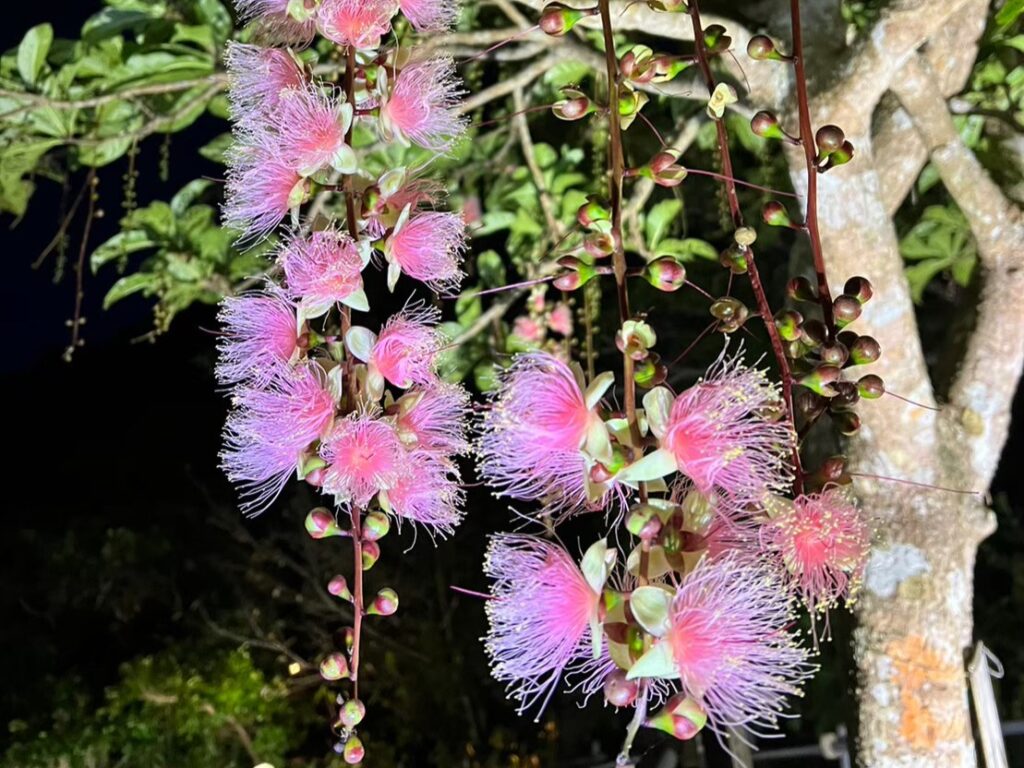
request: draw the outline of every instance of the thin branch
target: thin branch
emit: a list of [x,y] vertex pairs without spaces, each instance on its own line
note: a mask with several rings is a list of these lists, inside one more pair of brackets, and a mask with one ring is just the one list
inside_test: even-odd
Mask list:
[[971,225],[982,266],[984,284],[975,327],[949,397],[960,423],[955,440],[973,470],[972,485],[987,487],[995,471],[1009,430],[1011,405],[1024,365],[1024,322],[1020,321],[1024,297],[1024,216],[991,179],[968,147],[964,145],[933,74],[924,59],[915,57],[906,62],[893,88],[929,151],[929,155],[946,188]]

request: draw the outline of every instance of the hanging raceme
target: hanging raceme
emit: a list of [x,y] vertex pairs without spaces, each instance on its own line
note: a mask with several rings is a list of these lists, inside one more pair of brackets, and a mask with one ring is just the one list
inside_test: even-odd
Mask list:
[[[459,285],[466,240],[461,216],[435,209],[441,200],[435,185],[419,177],[424,168],[391,168],[378,178],[367,170],[353,141],[356,127],[375,132],[380,143],[417,144],[439,157],[459,139],[466,125],[454,112],[462,92],[450,59],[416,57],[416,32],[438,32],[453,23],[457,7],[449,0],[235,0],[259,45],[234,43],[227,52],[235,143],[230,153],[224,219],[249,246],[277,232],[276,262],[261,288],[225,301],[221,314],[225,333],[220,346],[219,381],[230,389],[233,407],[225,426],[224,469],[243,494],[242,508],[252,515],[266,510],[293,476],[320,490],[332,506],[311,510],[304,525],[312,539],[347,539],[353,550],[354,574],[335,576],[325,589],[352,608],[352,626],[344,630],[342,648],[324,657],[319,670],[325,681],[341,684],[332,721],[336,751],[349,764],[361,763],[367,751],[358,728],[368,713],[359,691],[364,619],[389,617],[398,610],[399,597],[389,586],[367,593],[363,575],[377,562],[392,519],[422,526],[433,536],[451,534],[462,517],[464,498],[456,457],[468,450],[465,428],[470,398],[460,386],[442,382],[436,374],[437,356],[447,342],[437,328],[438,313],[417,302],[382,323],[378,331],[353,323],[353,313],[372,313],[366,287],[374,280],[393,291],[403,274],[435,290]],[[315,74],[327,70],[341,73],[341,88]],[[331,197],[346,214],[338,222],[330,217]],[[322,59],[308,45],[319,35],[334,44],[318,46]]]

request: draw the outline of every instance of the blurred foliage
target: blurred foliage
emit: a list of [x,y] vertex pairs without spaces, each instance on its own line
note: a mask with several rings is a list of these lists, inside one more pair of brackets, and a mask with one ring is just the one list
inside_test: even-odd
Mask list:
[[[177,646],[163,653],[132,660],[121,667],[117,684],[107,688],[100,703],[92,700],[87,688],[73,680],[64,680],[55,688],[52,722],[29,739],[14,746],[0,759],[3,768],[112,768],[116,766],[152,766],[156,768],[176,768],[183,765],[202,766],[254,765],[263,761],[282,765],[287,752],[296,747],[305,730],[297,719],[298,713],[287,700],[287,690],[280,679],[268,680],[245,650],[201,649]],[[16,738],[29,728],[27,722],[16,720],[9,723],[9,731]]]

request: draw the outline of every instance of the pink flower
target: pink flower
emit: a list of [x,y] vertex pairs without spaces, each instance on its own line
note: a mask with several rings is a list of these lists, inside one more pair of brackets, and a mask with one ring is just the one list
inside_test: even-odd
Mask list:
[[455,75],[453,60],[445,58],[434,58],[421,63],[409,65],[402,69],[380,110],[380,119],[386,138],[392,136],[406,143],[412,142],[438,152],[447,151],[465,128],[465,121],[458,117],[454,110],[463,92]]
[[346,135],[352,120],[352,106],[347,103],[340,103],[312,86],[302,89],[292,89],[282,93],[278,107],[270,115],[269,125],[276,135],[275,141],[283,159],[302,176],[311,176],[322,169],[331,168],[340,173],[351,174],[357,170],[358,164],[354,151],[346,144]]
[[520,714],[540,701],[540,712],[544,709],[565,671],[572,664],[585,664],[593,655],[592,631],[598,626],[596,622],[601,586],[592,584],[567,552],[558,545],[535,536],[500,534],[492,538],[485,561],[485,573],[496,580],[491,589],[493,597],[486,605],[490,628],[485,643],[492,662],[492,673],[496,680],[507,683],[512,697],[518,700]]
[[319,317],[339,302],[364,311],[368,308],[361,274],[366,263],[351,237],[332,228],[313,233],[307,237],[296,237],[287,243],[280,253],[279,261],[285,271],[287,295],[300,302],[305,318]]
[[224,299],[218,318],[224,326],[224,334],[218,346],[219,356],[216,373],[219,382],[224,386],[247,382],[257,387],[265,387],[282,365],[291,361],[299,351],[296,313],[295,308],[275,287],[265,292],[254,292]]
[[438,292],[456,287],[462,278],[460,265],[466,242],[463,223],[457,214],[441,212],[416,213],[410,217],[402,216],[391,235],[385,242],[385,255],[389,263],[388,283],[392,291],[400,273],[404,273],[426,284]]
[[573,317],[572,312],[568,305],[560,302],[552,311],[548,319],[548,325],[551,330],[564,336],[568,336],[572,334],[573,330]]
[[779,555],[797,590],[812,613],[834,607],[840,598],[849,598],[862,578],[870,543],[870,531],[859,510],[840,489],[832,488],[821,493],[801,496],[785,506],[761,528],[761,538],[764,549]]
[[234,0],[241,20],[246,23],[254,21],[258,24],[261,38],[274,42],[294,44],[307,44],[313,36],[315,29],[310,12],[308,18],[302,21],[297,20],[288,14],[289,0]]
[[227,50],[226,61],[231,80],[229,94],[234,119],[239,123],[246,124],[265,119],[267,114],[278,106],[282,92],[289,89],[305,89],[306,83],[304,74],[290,53],[283,50],[231,42]]
[[485,418],[479,448],[481,475],[502,495],[525,500],[538,499],[547,501],[551,509],[572,510],[587,507],[587,462],[581,450],[594,433],[600,433],[604,426],[594,407],[589,405],[572,370],[557,358],[545,353],[532,353],[519,356],[511,368],[504,372],[492,405]]
[[225,226],[241,231],[240,242],[251,243],[264,238],[280,224],[291,209],[308,201],[309,185],[269,142],[261,140],[256,144],[237,146],[229,154],[229,166],[222,217]]
[[327,463],[322,486],[324,492],[334,495],[338,504],[364,507],[379,491],[390,491],[408,472],[406,452],[394,427],[390,424],[367,415],[354,415],[338,422],[322,444],[320,454]]
[[450,535],[461,520],[463,514],[460,508],[464,500],[464,493],[459,485],[457,472],[437,455],[423,451],[412,451],[407,458],[407,471],[387,493],[387,499],[393,513],[400,518],[424,525],[432,532],[444,536]]
[[544,339],[546,334],[546,330],[544,326],[536,320],[528,316],[520,316],[515,319],[513,326],[512,334],[526,342],[533,345],[539,345]]
[[323,36],[341,46],[351,46],[358,49],[373,49],[380,45],[381,37],[391,31],[391,20],[398,9],[395,0],[323,0],[318,11],[317,20],[320,31]]
[[417,31],[442,31],[449,28],[454,22],[458,12],[457,3],[453,0],[399,0],[400,9],[403,14]]
[[309,447],[329,429],[335,412],[334,399],[326,388],[324,372],[317,364],[309,363],[294,369],[279,368],[277,374],[265,389],[250,387],[240,388],[235,397],[236,409],[229,415],[225,428],[225,447],[221,455],[222,465],[231,481],[241,486],[243,499],[242,510],[254,515],[264,511],[277,497]]
[[381,330],[372,349],[369,360],[370,366],[396,387],[407,389],[415,384],[426,385],[436,381],[435,360],[442,342],[436,325],[440,314],[436,308],[413,307],[392,316]]
[[463,388],[457,385],[438,382],[424,389],[412,390],[397,402],[398,409],[397,428],[418,449],[450,456],[464,453],[469,449],[466,437],[466,419],[469,406],[469,396]]
[[807,652],[787,629],[793,620],[788,592],[769,572],[756,563],[726,557],[716,560],[704,559],[683,581],[671,603],[669,629],[661,642],[666,643],[684,691],[703,705],[713,729],[720,733],[730,726],[744,726],[756,733],[758,728],[775,728],[778,716],[784,712],[786,696],[799,694],[800,686],[814,670],[807,660]]
[[661,446],[673,454],[678,470],[690,479],[701,493],[710,496],[717,490],[734,509],[763,502],[766,492],[784,489],[790,478],[786,461],[793,438],[785,423],[769,421],[763,413],[780,402],[777,388],[768,382],[764,372],[745,367],[739,358],[717,362],[708,373],[707,378],[679,395],[672,405]]
[[381,238],[386,231],[395,225],[401,216],[404,209],[408,207],[411,213],[425,206],[436,206],[443,192],[438,183],[423,179],[407,180],[407,172],[405,168],[394,171],[390,171],[381,177],[377,183],[375,196],[363,195],[364,207],[362,214],[368,236],[375,238]]

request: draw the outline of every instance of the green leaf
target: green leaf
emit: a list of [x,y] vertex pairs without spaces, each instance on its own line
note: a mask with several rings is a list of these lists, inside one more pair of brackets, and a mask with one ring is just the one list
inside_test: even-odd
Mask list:
[[494,250],[489,250],[480,254],[477,258],[477,270],[484,286],[488,288],[496,288],[504,285],[506,281],[506,272],[504,264],[500,256]]
[[183,216],[186,210],[190,207],[212,186],[212,182],[207,179],[196,179],[189,183],[174,195],[170,202],[170,207],[175,216]]
[[138,6],[122,9],[106,8],[88,19],[82,29],[82,37],[85,42],[95,43],[119,34],[124,31],[153,20],[163,18],[167,10],[165,3],[161,2],[152,2],[145,8]]
[[132,229],[118,233],[96,248],[90,258],[90,267],[94,273],[107,263],[120,259],[133,253],[153,248],[158,245],[144,231]]
[[219,43],[225,42],[229,37],[233,28],[231,16],[220,0],[196,0],[197,11],[202,21],[209,25]]
[[1024,14],[1024,0],[1008,0],[999,11],[996,16],[996,23],[1002,28],[1008,27]]
[[648,212],[645,222],[645,234],[648,248],[654,251],[665,236],[682,210],[682,201],[670,197],[656,204]]
[[661,241],[657,250],[657,255],[669,255],[674,256],[685,262],[689,262],[697,258],[712,260],[717,260],[719,255],[715,247],[706,241],[695,238],[676,239],[668,238]]
[[114,304],[133,294],[140,292],[154,293],[159,285],[160,277],[157,273],[139,272],[121,277],[109,290],[103,301],[103,309],[107,309]]
[[560,62],[548,69],[544,76],[544,82],[556,88],[572,84],[577,84],[592,71],[591,66],[579,60],[569,59]]
[[48,22],[31,28],[25,35],[18,48],[17,55],[17,63],[18,71],[24,81],[30,84],[35,83],[45,63],[53,41],[53,28]]

